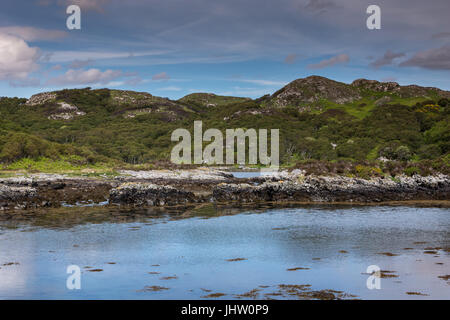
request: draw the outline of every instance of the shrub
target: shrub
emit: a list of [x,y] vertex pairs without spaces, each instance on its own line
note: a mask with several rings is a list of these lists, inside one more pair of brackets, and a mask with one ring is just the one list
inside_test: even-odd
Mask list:
[[441,154],[441,149],[438,145],[434,144],[430,145],[425,145],[421,146],[417,152],[418,156],[422,159],[433,159],[438,158]]
[[396,155],[396,159],[401,161],[405,161],[410,160],[412,156],[411,152],[407,146],[402,146],[404,145],[400,146],[395,150]]
[[361,165],[357,165],[355,168],[355,175],[358,177],[365,179],[369,179],[376,176],[382,176],[383,174],[382,170],[378,167],[372,167]]
[[416,167],[409,167],[404,170],[404,174],[411,177],[412,176],[418,174],[420,174],[420,169]]

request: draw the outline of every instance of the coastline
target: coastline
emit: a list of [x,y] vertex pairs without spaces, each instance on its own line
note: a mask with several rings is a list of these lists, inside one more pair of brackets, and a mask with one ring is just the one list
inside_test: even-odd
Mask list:
[[372,178],[368,180],[341,176],[324,176],[306,175],[300,170],[275,172],[267,175],[244,178],[236,178],[229,172],[221,170],[205,168],[187,170],[120,171],[118,176],[111,177],[106,176],[94,177],[73,176],[62,174],[41,174],[18,175],[7,178],[0,178],[0,210],[4,211],[73,206],[111,206],[156,207],[228,203],[238,206],[265,204],[281,205],[286,204],[301,204],[405,205],[450,207],[450,177],[446,175],[437,175],[424,177],[416,175],[412,177],[405,176]]

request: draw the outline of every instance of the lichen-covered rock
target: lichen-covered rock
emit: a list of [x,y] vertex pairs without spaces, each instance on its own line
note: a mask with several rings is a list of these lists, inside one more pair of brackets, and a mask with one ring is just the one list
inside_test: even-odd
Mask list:
[[57,109],[49,116],[48,115],[48,119],[55,120],[70,120],[74,118],[75,117],[82,116],[86,114],[85,112],[79,110],[78,107],[69,104],[64,102],[59,102],[58,105],[59,105]]
[[389,179],[376,178],[369,180],[336,176],[337,177],[328,177],[308,176],[301,179],[273,182],[266,182],[260,185],[240,184],[219,184],[213,190],[213,201],[221,201],[255,202],[262,201],[273,201],[277,202],[284,201],[343,202],[371,202],[417,200],[445,200],[450,198],[450,177],[443,175],[426,177],[417,176],[411,177],[401,176],[395,180]]
[[374,80],[360,79],[356,79],[358,80],[353,81],[351,85],[362,89],[370,90],[378,92],[398,92],[400,89],[400,85],[396,82],[381,82]]
[[0,210],[9,209],[23,209],[27,207],[27,202],[31,200],[36,197],[36,190],[31,187],[21,187],[9,186],[0,184]]
[[165,206],[211,202],[234,202],[251,204],[261,202],[379,202],[412,200],[416,201],[429,200],[450,200],[450,177],[446,175],[439,175],[423,177],[416,175],[412,177],[404,176],[365,179],[336,176],[306,176],[304,171],[300,170],[274,172],[251,178],[235,178],[217,170],[164,170],[141,172],[130,171],[125,176],[96,178],[48,174],[31,174],[27,176],[18,176],[0,179],[0,210],[23,209],[45,207],[74,206],[87,204],[94,205],[119,204],[139,206]]
[[183,204],[190,202],[195,202],[195,197],[192,192],[180,190],[170,186],[164,186],[152,184],[134,183],[126,183],[110,191],[110,204],[117,204],[140,205],[155,206],[159,206]]
[[53,101],[56,99],[57,95],[55,92],[46,92],[42,93],[36,94],[30,97],[25,104],[29,106],[32,106],[41,105],[45,103]]
[[375,105],[377,106],[381,106],[388,103],[392,101],[392,98],[388,96],[385,96],[375,101]]

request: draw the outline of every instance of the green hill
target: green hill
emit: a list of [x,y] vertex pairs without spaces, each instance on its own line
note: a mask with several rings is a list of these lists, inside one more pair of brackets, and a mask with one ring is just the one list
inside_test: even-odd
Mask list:
[[153,163],[168,162],[173,144],[170,140],[172,131],[178,128],[192,129],[194,120],[202,120],[205,128],[256,128],[280,128],[281,159],[284,164],[294,165],[305,161],[318,160],[329,162],[344,161],[368,161],[380,158],[401,161],[434,160],[448,165],[450,145],[450,92],[437,89],[414,86],[401,86],[393,82],[386,83],[361,79],[355,81],[351,84],[340,83],[323,77],[312,76],[294,81],[273,94],[254,100],[247,98],[227,97],[204,93],[192,94],[176,101],[154,96],[148,93],[105,89],[93,90],[89,88],[66,90],[37,94],[28,99],[0,98],[0,161],[4,169],[33,169],[40,163],[48,163],[50,169],[58,163],[63,167],[139,165]]

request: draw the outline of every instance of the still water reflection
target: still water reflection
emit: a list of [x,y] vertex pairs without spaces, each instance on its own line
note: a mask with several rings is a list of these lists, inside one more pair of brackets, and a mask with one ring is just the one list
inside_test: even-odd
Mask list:
[[[122,210],[107,208],[72,208],[4,217],[0,218],[0,299],[198,299],[213,297],[226,299],[243,298],[258,298],[295,299],[310,296],[290,295],[282,290],[280,285],[306,286],[306,291],[336,290],[365,299],[450,299],[450,282],[441,276],[450,275],[450,210],[441,208],[394,207],[384,206],[305,206],[293,208],[270,208],[248,209],[218,208],[209,205],[199,208],[136,210]],[[385,271],[380,290],[369,290],[366,285],[367,277],[366,270],[369,265],[377,265]],[[66,285],[66,267],[74,264],[81,268],[81,290],[67,290]]]

